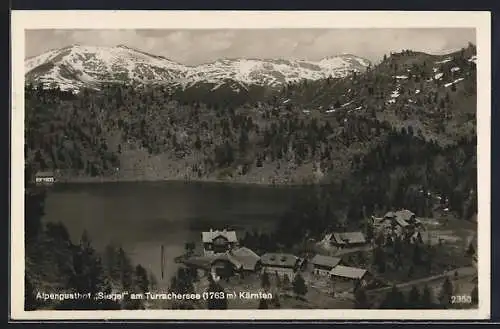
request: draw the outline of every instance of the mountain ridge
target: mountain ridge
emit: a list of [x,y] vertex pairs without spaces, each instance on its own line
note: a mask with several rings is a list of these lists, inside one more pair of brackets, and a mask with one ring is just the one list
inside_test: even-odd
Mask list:
[[187,65],[176,62],[165,57],[148,53],[125,45],[111,46],[91,46],[71,45],[66,47],[50,50],[45,53],[25,59],[25,74],[27,83],[41,84],[45,86],[57,86],[63,90],[79,91],[84,88],[98,89],[97,84],[112,82],[124,82],[157,83],[184,88],[201,83],[223,84],[230,80],[248,86],[262,86],[277,87],[292,82],[297,82],[303,80],[318,80],[330,77],[338,78],[347,76],[353,72],[362,72],[371,65],[370,61],[354,55],[348,54],[336,56],[329,56],[317,61],[285,59],[225,58],[197,65]]

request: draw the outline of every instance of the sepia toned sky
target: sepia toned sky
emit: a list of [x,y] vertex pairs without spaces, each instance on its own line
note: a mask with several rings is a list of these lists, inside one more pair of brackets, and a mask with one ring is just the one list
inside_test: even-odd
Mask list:
[[189,65],[195,65],[212,61],[222,58],[277,58],[314,60],[345,53],[353,54],[377,62],[387,53],[404,49],[410,49],[435,54],[450,52],[466,46],[468,42],[476,43],[475,29],[470,28],[400,29],[340,29],[262,29],[240,30],[235,29],[219,30],[61,30],[26,30],[25,49],[26,57],[34,56],[51,49],[59,48],[74,44],[94,46],[114,46],[122,44],[157,55],[161,55],[174,61]]

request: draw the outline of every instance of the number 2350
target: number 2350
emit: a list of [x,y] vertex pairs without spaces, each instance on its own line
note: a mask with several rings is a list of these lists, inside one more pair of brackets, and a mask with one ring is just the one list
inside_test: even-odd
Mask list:
[[451,303],[454,304],[468,304],[472,303],[472,299],[470,295],[453,295],[455,296],[451,296]]

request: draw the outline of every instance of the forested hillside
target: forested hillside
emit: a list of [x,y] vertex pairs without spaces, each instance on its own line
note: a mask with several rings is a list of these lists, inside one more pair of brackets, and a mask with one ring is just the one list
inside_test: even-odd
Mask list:
[[[207,95],[207,88],[201,86],[200,93],[184,94],[158,86],[109,85],[99,91],[84,91],[76,95],[55,89],[47,90],[29,85],[26,89],[26,145],[27,163],[35,169],[52,169],[59,180],[160,180],[167,179],[206,180],[272,184],[328,184],[339,220],[346,216],[362,217],[363,206],[366,213],[379,212],[392,207],[406,206],[422,213],[428,212],[433,202],[425,200],[430,193],[439,194],[449,207],[463,218],[469,219],[476,209],[476,48],[473,44],[450,55],[436,56],[407,50],[385,56],[380,64],[344,78],[302,82],[288,85],[277,92],[246,94],[244,98],[223,96],[203,102],[201,95]],[[326,225],[318,224],[318,230]]]
[[[459,52],[445,56],[433,56],[407,50],[384,58],[381,64],[368,70],[365,75],[356,75],[342,81],[328,81],[324,84],[316,82],[300,86],[291,86],[283,91],[282,99],[292,106],[309,105],[310,113],[324,111],[333,116],[344,117],[344,127],[339,134],[351,133],[352,138],[345,141],[361,141],[361,150],[348,143],[350,151],[358,150],[350,159],[348,173],[343,176],[336,175],[332,185],[312,189],[308,200],[297,200],[293,208],[283,216],[276,239],[289,246],[303,238],[303,232],[316,237],[321,236],[325,229],[367,229],[366,218],[373,214],[381,216],[387,211],[403,208],[411,209],[419,216],[432,216],[435,210],[446,209],[461,219],[471,220],[477,212],[477,164],[475,47],[470,45]],[[374,135],[369,134],[359,126],[360,119],[378,123]],[[373,136],[380,137],[374,143]]]
[[405,131],[393,130],[382,143],[354,161],[352,165],[352,172],[335,183],[311,188],[309,198],[296,200],[291,209],[282,216],[275,239],[286,245],[291,246],[304,238],[304,231],[306,236],[319,237],[327,230],[355,230],[360,229],[370,234],[367,220],[371,215],[382,216],[388,211],[404,208],[413,210],[419,217],[432,217],[435,211],[447,209],[448,213],[464,220],[473,220],[478,208],[476,141],[475,137],[462,139],[452,146],[440,146],[434,142],[428,142]]
[[227,179],[245,182],[270,183],[300,183],[309,182],[327,172],[343,172],[348,170],[351,154],[366,147],[362,143],[375,143],[385,127],[373,117],[358,117],[347,125],[341,116],[329,119],[307,116],[298,109],[277,106],[272,100],[263,104],[237,107],[209,106],[195,102],[186,105],[173,100],[171,96],[155,89],[140,89],[123,86],[110,86],[102,92],[93,94],[84,93],[71,99],[63,99],[60,91],[32,89],[27,89],[26,134],[28,162],[33,163],[37,169],[58,169],[60,178],[95,177],[99,176],[122,179]]

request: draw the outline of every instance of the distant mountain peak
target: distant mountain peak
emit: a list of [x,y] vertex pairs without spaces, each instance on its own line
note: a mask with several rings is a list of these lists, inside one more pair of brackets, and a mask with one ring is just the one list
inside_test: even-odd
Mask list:
[[213,62],[192,66],[184,65],[173,61],[161,56],[155,55],[121,44],[114,46],[91,46],[74,44],[67,47],[51,50],[39,55],[25,60],[25,74],[27,82],[40,83],[47,86],[52,85],[57,85],[63,90],[78,90],[84,87],[98,88],[99,83],[105,82],[138,83],[157,83],[187,87],[201,83],[206,83],[218,85],[230,81],[235,81],[237,85],[246,86],[255,85],[276,87],[291,82],[302,80],[316,80],[330,77],[343,77],[354,71],[364,71],[370,62],[363,58],[352,55],[331,56],[318,61],[312,61],[288,59],[222,58]]

